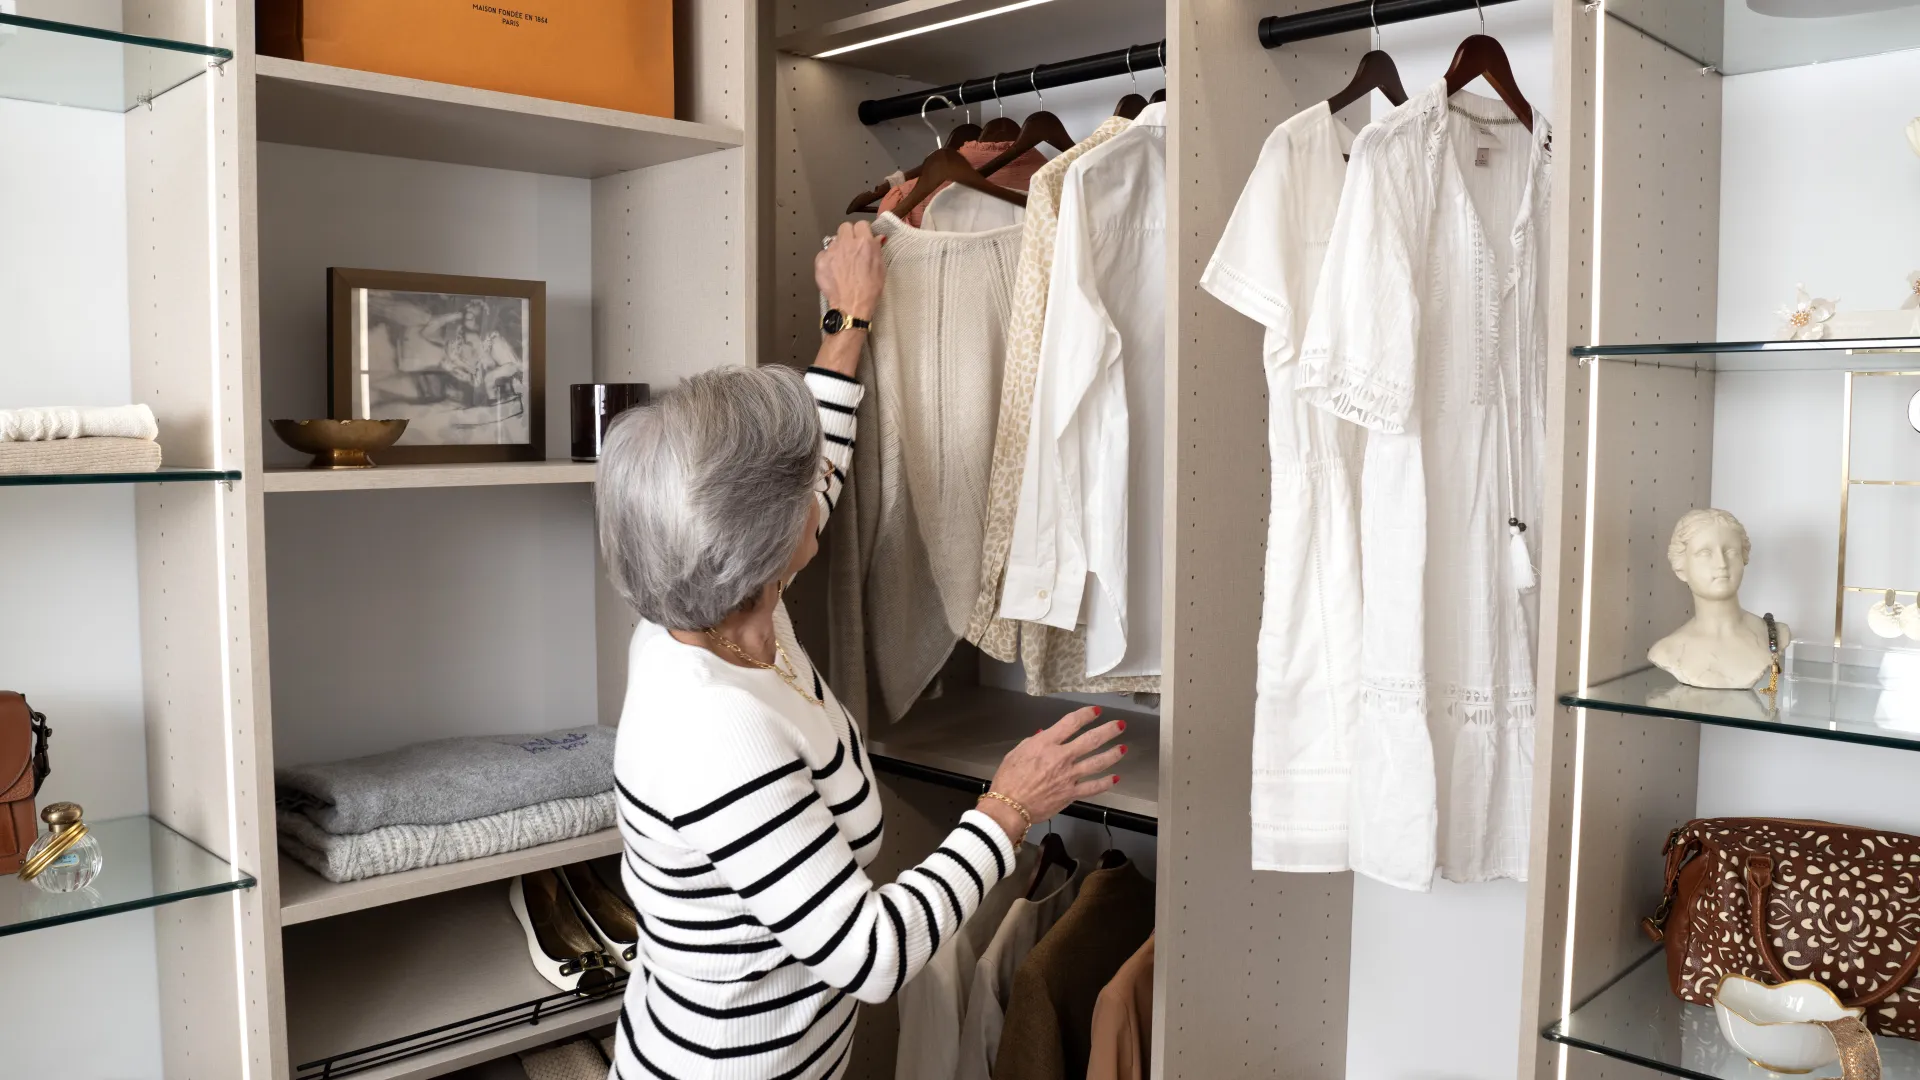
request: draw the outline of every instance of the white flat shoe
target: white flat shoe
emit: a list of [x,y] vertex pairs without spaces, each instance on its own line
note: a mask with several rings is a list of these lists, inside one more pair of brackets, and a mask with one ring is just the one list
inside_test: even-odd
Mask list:
[[525,934],[530,957],[544,978],[560,989],[586,996],[608,988],[616,978],[611,957],[603,950],[577,914],[559,874],[551,869],[512,879],[509,885],[509,903]]
[[561,867],[560,875],[583,923],[621,971],[630,973],[637,957],[639,932],[637,913],[617,880],[611,881],[594,863],[582,862]]

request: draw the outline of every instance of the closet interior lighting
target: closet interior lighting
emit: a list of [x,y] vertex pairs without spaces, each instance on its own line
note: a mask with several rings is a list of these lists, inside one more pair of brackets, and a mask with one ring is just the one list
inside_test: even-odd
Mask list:
[[827,59],[862,49],[945,29],[983,19],[1041,5],[1052,0],[1019,0],[1017,2],[923,26],[897,32],[811,55],[815,59]]

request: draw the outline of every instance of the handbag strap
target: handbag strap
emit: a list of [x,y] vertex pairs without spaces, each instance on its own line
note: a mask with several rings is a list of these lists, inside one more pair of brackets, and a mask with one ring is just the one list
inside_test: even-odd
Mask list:
[[[1745,870],[1752,934],[1763,963],[1778,982],[1787,982],[1799,977],[1789,974],[1774,954],[1770,935],[1766,922],[1767,897],[1772,883],[1773,859],[1764,855],[1750,855],[1746,861]],[[1896,973],[1874,992],[1857,996],[1851,1000],[1842,999],[1843,1006],[1850,1008],[1868,1008],[1878,1003],[1907,984],[1920,964],[1920,946],[1915,946]]]
[[34,748],[32,760],[32,766],[34,782],[32,794],[37,797],[42,786],[51,771],[48,748],[51,732],[51,728],[44,714],[29,709],[30,726],[34,736]]

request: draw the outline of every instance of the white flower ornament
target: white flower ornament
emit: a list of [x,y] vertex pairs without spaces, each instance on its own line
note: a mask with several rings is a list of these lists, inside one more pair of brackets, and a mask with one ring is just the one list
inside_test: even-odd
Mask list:
[[1920,308],[1920,271],[1915,271],[1906,276],[1909,290],[1906,300],[1901,304],[1902,309],[1911,309]]
[[1781,332],[1787,340],[1817,340],[1825,338],[1827,329],[1826,324],[1832,317],[1835,311],[1836,301],[1810,297],[1803,285],[1796,285],[1796,302],[1791,306],[1780,309],[1777,313],[1786,323]]

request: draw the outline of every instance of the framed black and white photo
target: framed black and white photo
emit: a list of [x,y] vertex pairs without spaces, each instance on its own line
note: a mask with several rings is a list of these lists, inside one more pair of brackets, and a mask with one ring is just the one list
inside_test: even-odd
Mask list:
[[421,464],[539,460],[545,458],[545,282],[341,268],[328,269],[330,386],[329,413],[333,419],[405,419],[410,422],[398,443],[381,454],[382,463]]

